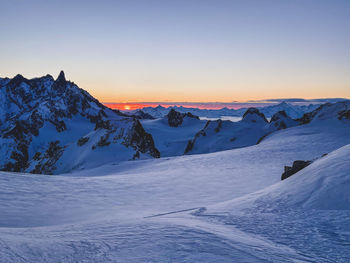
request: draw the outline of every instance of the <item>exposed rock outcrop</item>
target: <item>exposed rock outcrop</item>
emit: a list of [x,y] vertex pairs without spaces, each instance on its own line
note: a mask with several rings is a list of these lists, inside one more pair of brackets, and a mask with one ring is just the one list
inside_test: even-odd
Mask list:
[[188,112],[189,113],[182,113],[175,111],[177,110],[171,109],[168,114],[167,117],[169,126],[173,127],[177,127],[182,124],[185,117],[193,118],[198,119],[199,119],[199,117],[192,114]]
[[281,177],[281,180],[283,180],[293,175],[298,172],[312,163],[312,161],[309,161],[298,160],[294,161],[292,166],[285,166],[284,168],[284,172]]
[[338,119],[341,120],[345,119],[346,120],[350,120],[350,109],[348,110],[344,110],[339,112],[338,115]]
[[280,111],[273,115],[270,121],[271,130],[278,130],[285,129],[290,127],[295,126],[299,123],[298,122],[294,120],[287,115],[285,111]]
[[263,113],[262,113],[256,108],[248,108],[248,110],[243,114],[242,121],[249,122],[259,122],[264,121],[262,122],[268,123],[268,121]]

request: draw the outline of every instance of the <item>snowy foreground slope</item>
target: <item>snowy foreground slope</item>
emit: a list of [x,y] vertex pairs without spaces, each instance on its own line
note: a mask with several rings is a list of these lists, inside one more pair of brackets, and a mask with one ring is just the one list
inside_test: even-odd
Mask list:
[[[319,121],[278,131],[270,135],[258,145],[214,153],[137,161],[106,165],[102,167],[58,176],[20,174],[0,172],[0,262],[350,262],[350,207],[349,203],[350,171],[350,126],[348,121],[333,119]],[[298,160],[315,160],[312,164],[300,172],[281,182],[280,178],[284,166]]]

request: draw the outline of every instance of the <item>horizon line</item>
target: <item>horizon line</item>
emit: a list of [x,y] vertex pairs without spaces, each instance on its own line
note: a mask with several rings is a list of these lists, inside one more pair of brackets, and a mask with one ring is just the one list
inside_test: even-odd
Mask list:
[[297,105],[302,105],[321,104],[329,102],[335,102],[339,101],[350,100],[346,98],[333,98],[311,99],[293,98],[288,99],[280,99],[258,100],[253,100],[241,102],[237,101],[229,102],[160,102],[162,101],[154,102],[101,102],[106,106],[113,109],[124,110],[133,110],[142,109],[146,107],[152,107],[154,108],[160,106],[165,108],[174,107],[194,108],[203,109],[214,110],[218,110],[226,108],[235,110],[243,108],[268,106],[277,105],[283,103],[287,103]]

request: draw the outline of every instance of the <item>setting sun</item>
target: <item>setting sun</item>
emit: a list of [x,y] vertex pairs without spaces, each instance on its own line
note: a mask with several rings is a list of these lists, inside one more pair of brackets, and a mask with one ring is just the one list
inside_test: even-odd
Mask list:
[[129,105],[125,105],[124,108],[126,110],[130,110],[130,106]]

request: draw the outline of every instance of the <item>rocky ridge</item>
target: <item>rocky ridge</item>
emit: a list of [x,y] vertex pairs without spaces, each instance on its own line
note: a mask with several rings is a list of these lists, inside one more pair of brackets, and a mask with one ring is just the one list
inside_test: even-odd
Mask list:
[[[26,79],[20,74],[11,79],[0,79],[0,139],[1,147],[0,152],[3,157],[0,161],[0,170],[7,171],[41,173],[66,172],[78,167],[82,167],[94,154],[90,154],[98,147],[117,148],[126,154],[122,154],[115,160],[128,160],[140,155],[152,157],[159,157],[159,151],[155,148],[152,136],[145,132],[140,122],[134,118],[130,117],[106,107],[88,93],[72,82],[66,80],[64,72],[62,70],[56,80],[50,74],[40,78]],[[73,147],[84,148],[85,159],[81,157],[79,161],[69,160],[69,152],[78,151]],[[105,163],[101,159],[98,164]]]

